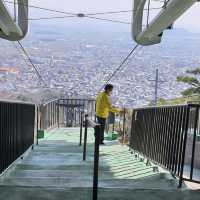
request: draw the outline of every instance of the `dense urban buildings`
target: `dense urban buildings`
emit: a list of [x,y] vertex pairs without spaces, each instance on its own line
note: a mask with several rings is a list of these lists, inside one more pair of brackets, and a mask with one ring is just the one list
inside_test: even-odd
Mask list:
[[[6,41],[1,40],[0,55],[0,98],[18,98],[22,100],[30,100],[35,101],[46,100],[55,96],[66,96],[75,97],[79,96],[94,97],[110,75],[118,66],[134,45],[129,32],[122,29],[101,29],[101,27],[89,27],[79,26],[63,27],[47,25],[44,29],[42,25],[32,26],[27,38],[22,42],[29,54],[32,60],[37,67],[44,80],[46,85],[39,81],[32,67],[17,45]],[[136,53],[127,63],[124,67],[111,81],[116,87],[113,97],[113,102],[117,105],[127,107],[139,106],[148,104],[152,101],[154,93],[154,82],[149,80],[155,79],[155,69],[159,69],[160,80],[167,81],[159,86],[159,97],[170,98],[180,95],[185,86],[176,82],[176,77],[182,74],[189,68],[198,67],[200,63],[199,48],[200,43],[198,34],[189,33],[181,29],[176,29],[165,34],[163,42],[159,45],[144,48],[139,47]]]

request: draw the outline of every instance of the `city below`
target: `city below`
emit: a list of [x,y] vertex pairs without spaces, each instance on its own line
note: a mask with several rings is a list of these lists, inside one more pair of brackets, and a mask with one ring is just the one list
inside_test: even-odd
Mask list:
[[[102,87],[105,82],[112,73],[119,65],[129,52],[135,45],[131,37],[130,31],[125,28],[118,25],[104,28],[103,25],[97,26],[95,23],[83,25],[55,26],[39,24],[35,25],[33,23],[26,39],[22,43],[42,76],[45,84],[38,79],[34,70],[25,56],[16,43],[1,40],[0,57],[0,99],[16,99],[24,101],[29,101],[41,103],[50,99],[63,96],[68,97],[95,97]],[[124,107],[130,107],[148,105],[154,98],[154,81],[157,68],[159,71],[159,80],[164,82],[159,84],[158,93],[159,97],[169,99],[182,95],[180,94],[187,86],[176,82],[176,77],[184,74],[187,69],[199,67],[200,61],[199,45],[200,46],[199,34],[191,33],[181,29],[175,29],[166,33],[161,44],[149,47],[139,47],[135,53],[111,81],[115,88],[112,98],[113,103],[117,106]]]

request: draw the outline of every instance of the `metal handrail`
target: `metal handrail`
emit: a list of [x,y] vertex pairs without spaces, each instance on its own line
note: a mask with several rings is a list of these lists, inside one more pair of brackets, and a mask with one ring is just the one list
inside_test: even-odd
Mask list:
[[133,109],[137,111],[138,110],[154,109],[162,108],[166,108],[179,107],[183,107],[189,105],[193,105],[191,104],[180,104],[176,105],[168,105],[154,106],[148,106],[140,107],[136,108],[138,107],[134,108]]
[[[99,162],[99,153],[100,135],[100,124],[98,124],[92,120],[88,118],[88,114],[86,114],[85,117],[85,128],[84,137],[83,154],[83,161],[87,160],[86,159],[87,143],[87,131],[88,127],[90,127],[94,128],[95,143],[94,144],[94,159],[93,176],[93,200],[97,200],[98,198],[98,180]],[[80,128],[80,135],[82,134]],[[81,139],[82,139],[81,135],[80,138]],[[84,122],[80,123],[83,124],[83,123]],[[81,142],[80,143],[81,145]]]
[[[198,104],[190,104],[186,105],[172,106],[155,107],[151,107],[140,109],[134,109],[132,115],[132,123],[130,139],[130,148],[161,166],[171,172],[171,174],[179,178],[179,187],[181,187],[183,180],[200,183],[200,180],[196,180],[193,176],[195,153],[195,148],[196,138],[198,134],[199,125],[200,105]],[[185,160],[186,154],[186,148],[192,152],[190,166],[191,167],[190,174],[190,178],[186,179],[183,175],[184,171]],[[188,135],[189,131],[193,133],[193,142],[189,147],[188,139]]]
[[25,103],[25,101],[15,100],[4,99],[0,99],[0,103],[8,103],[13,104],[13,103],[18,104],[22,104],[25,105],[23,104],[28,105],[37,105],[35,103],[26,101]]

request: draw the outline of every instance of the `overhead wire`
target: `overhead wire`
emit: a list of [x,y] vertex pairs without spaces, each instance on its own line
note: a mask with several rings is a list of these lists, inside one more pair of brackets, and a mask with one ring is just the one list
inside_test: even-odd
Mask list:
[[71,16],[60,16],[48,17],[34,18],[30,18],[23,21],[28,21],[26,20],[31,21],[35,21],[39,20],[37,21],[41,20],[45,20],[54,19],[58,19],[71,18],[78,17],[73,15]]
[[[20,5],[20,4],[28,7],[31,8],[33,8],[41,10],[50,11],[51,12],[63,14],[74,15],[74,13],[63,11],[52,9],[42,7],[26,4],[28,5],[26,5],[23,3],[21,3],[17,2],[16,4]],[[10,4],[14,4],[14,2],[10,1],[3,0],[5,1],[3,2]]]
[[28,61],[27,63],[27,59],[25,59],[24,55],[23,57],[24,53],[22,56],[22,53],[20,49],[18,47],[14,41],[13,44],[13,45],[19,54],[22,59],[24,60],[25,64],[31,67],[32,67]]
[[131,55],[135,53],[136,50],[139,46],[139,44],[136,44],[134,47],[123,60],[120,64],[112,73],[105,82],[104,84],[100,89],[100,91],[105,87],[103,86],[109,83],[110,82],[112,78],[114,78],[118,71],[122,70],[121,69],[130,57]]
[[[77,16],[77,13],[64,11],[53,9],[46,8],[32,5],[27,5],[27,7],[34,8],[36,9],[48,11],[56,13],[71,15],[73,15]],[[98,15],[113,14],[128,12],[133,12],[137,11],[137,9],[135,10],[126,10],[112,11],[102,12],[90,13],[86,13],[86,15]],[[151,8],[151,10],[155,10],[163,8],[161,7],[155,7]],[[8,1],[6,0],[4,1],[5,3],[14,4],[14,2]],[[22,3],[17,2],[16,4],[18,4],[18,5]],[[144,11],[145,11],[149,10],[145,8]]]
[[[86,14],[91,16],[94,15],[102,15],[113,14],[126,13],[131,12],[135,12],[138,10],[136,9],[134,10],[127,10],[113,11],[102,12],[92,13],[90,13]],[[162,8],[163,7],[152,7],[151,10],[158,10]],[[148,11],[148,9],[146,8],[144,8],[144,11]]]
[[[110,22],[122,24],[131,25],[131,23],[129,22],[121,21],[113,19],[102,18],[96,17],[86,16],[87,18],[97,20],[108,22]],[[32,21],[38,21],[42,20],[57,19],[61,19],[73,17],[77,17],[75,16],[64,16],[62,17],[54,17],[38,18],[30,18],[27,20]],[[141,26],[146,27],[146,25],[143,25]],[[27,21],[26,19],[25,21]]]
[[[32,65],[26,60],[28,59],[25,59],[24,55],[23,57],[24,53],[22,56],[21,47],[19,50],[18,45],[15,44],[15,42],[13,42],[13,45],[19,54],[20,56],[23,60],[26,65],[32,67]],[[33,73],[31,72],[25,72],[28,73]],[[43,86],[43,88],[44,88],[44,87]]]
[[43,86],[46,86],[46,84],[42,76],[39,71],[35,65],[32,61],[28,53],[24,47],[23,46],[21,42],[19,41],[17,41],[18,44],[24,54],[27,58],[34,70],[35,70],[36,74],[41,82],[45,85]]
[[[23,57],[25,56],[22,56],[25,55],[27,57],[24,53],[23,51],[23,54],[24,55],[21,55],[21,51],[20,50],[22,50],[20,46],[20,49],[18,47],[15,42],[13,42],[13,46],[15,47],[17,51],[24,61],[27,66],[33,67],[32,64],[32,62],[31,64],[29,59],[28,59],[29,62],[26,61],[28,60]],[[47,89],[61,89],[61,87],[50,87],[46,85],[48,84],[44,84],[42,87],[42,88]],[[38,69],[37,71],[39,72]],[[64,87],[63,85],[62,88]],[[42,75],[41,76],[42,78]]]
[[130,24],[128,25],[132,24],[130,22],[126,22],[112,19],[100,18],[98,17],[86,16],[87,18],[92,19],[104,21],[117,23],[126,24]]
[[[63,11],[52,9],[42,7],[31,5],[27,5],[28,7],[38,9],[52,12],[57,13],[64,14],[68,16],[58,16],[48,17],[32,18],[26,19],[24,20],[34,21],[45,20],[56,19],[60,19],[76,17],[83,17],[96,20],[111,22],[116,23],[125,24],[130,25],[132,23],[128,22],[125,22],[120,20],[104,18],[100,17],[95,17],[93,16],[99,15],[116,14],[122,13],[133,12],[138,11],[136,10],[124,10],[114,11],[100,12],[84,14],[82,13],[75,13]],[[157,7],[149,8],[150,7],[143,9],[149,13],[150,10],[157,10],[163,8],[161,7]],[[7,3],[14,4],[16,7],[16,4],[21,4],[18,2],[13,2],[5,0],[4,2]]]

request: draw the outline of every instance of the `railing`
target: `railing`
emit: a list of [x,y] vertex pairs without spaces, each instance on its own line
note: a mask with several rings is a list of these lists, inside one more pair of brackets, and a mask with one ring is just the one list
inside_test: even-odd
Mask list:
[[[121,114],[113,114],[113,113],[110,115],[109,116],[106,123],[106,131],[109,132],[111,125],[112,131],[110,132],[115,132],[115,130],[118,134],[118,138],[121,144],[128,144],[129,137],[129,133],[131,129],[132,111],[131,109],[127,109],[123,108],[124,112]],[[110,118],[111,115],[111,120]]]
[[95,114],[95,103],[94,99],[78,99],[72,98],[74,99],[58,99],[39,106],[38,109],[38,129],[44,129],[42,130],[58,127],[80,127],[81,123],[81,116],[84,111],[88,113],[91,118],[96,115]]
[[38,107],[38,125],[38,129],[44,129],[42,130],[53,128],[57,126],[58,126],[58,108],[57,106],[58,100],[54,100],[47,103],[43,104],[39,106]]
[[[85,127],[84,136],[83,153],[83,161],[87,160],[86,159],[87,149],[87,133],[88,127],[90,127],[94,128],[95,143],[94,144],[94,159],[93,176],[93,200],[97,200],[98,198],[98,181],[99,163],[99,153],[100,135],[100,125],[91,120],[90,120],[88,115],[85,115],[85,123],[84,121]],[[82,129],[80,129],[80,142],[82,139]],[[83,126],[83,119],[82,117],[82,123],[81,123]],[[80,143],[81,145],[81,142]]]
[[59,127],[80,127],[81,121],[81,116],[83,112],[87,112],[92,120],[95,115],[95,100],[93,99],[79,99],[75,98],[73,99],[59,99],[58,102],[59,109],[58,110],[59,114],[58,112],[59,120],[58,119],[59,124]]
[[[189,175],[188,173],[184,173],[184,175],[183,180],[192,182],[199,183],[200,185],[200,179],[196,179],[200,177],[193,176],[195,171],[195,175],[198,174],[199,174],[200,166],[200,122],[200,104],[190,104],[189,122],[188,129],[187,143],[186,147],[185,158],[185,166],[189,166],[190,167],[189,171]],[[196,171],[197,169],[197,173]]]
[[[135,151],[143,155],[148,159],[153,161],[165,168],[169,170],[174,176],[179,177],[179,187],[183,186],[181,181],[186,180],[195,182],[199,182],[193,179],[193,174],[195,151],[195,144],[198,124],[199,112],[199,105],[185,105],[181,106],[158,107],[152,108],[134,109],[132,116],[132,124],[130,138],[130,147]],[[189,130],[193,132],[193,143],[191,147],[187,147],[192,149],[191,162],[191,166],[190,178],[188,179],[183,176],[184,171],[185,159],[188,135]]]
[[[28,104],[19,102],[14,103],[12,102],[0,102],[0,173],[2,172],[20,156],[34,143],[35,114],[37,113],[37,130],[43,129],[43,130],[61,126],[80,126],[83,111],[86,110],[90,116],[94,116],[95,110],[95,101],[92,99],[59,99],[37,106],[32,104]],[[71,125],[68,123],[71,119]]]
[[0,102],[0,173],[1,173],[6,169],[32,145],[33,145],[34,141],[34,135],[35,113],[35,106],[30,104],[18,103]]
[[[120,130],[123,144],[129,134],[129,145],[131,149],[147,158],[170,171],[172,175],[179,178],[179,186],[181,187],[183,180],[200,183],[193,174],[198,164],[200,169],[200,160],[199,156],[200,148],[200,105],[190,104],[190,105],[155,107],[136,109],[132,111],[132,118],[128,112],[119,119],[119,124],[115,124],[115,128]],[[94,122],[95,118],[95,101],[84,99],[59,99],[37,107],[37,129],[46,129],[63,126],[80,126],[80,138],[79,145],[82,146],[83,129],[84,127],[83,161],[87,158],[87,133],[88,127],[93,127],[95,132],[94,168],[93,195],[93,199],[97,199],[98,185],[99,144],[99,136],[100,126]],[[0,173],[4,170],[15,160],[27,150],[34,142],[35,105],[19,103],[0,102]],[[185,175],[184,168],[187,164],[190,168],[189,175]],[[89,112],[84,121],[84,110]]]

